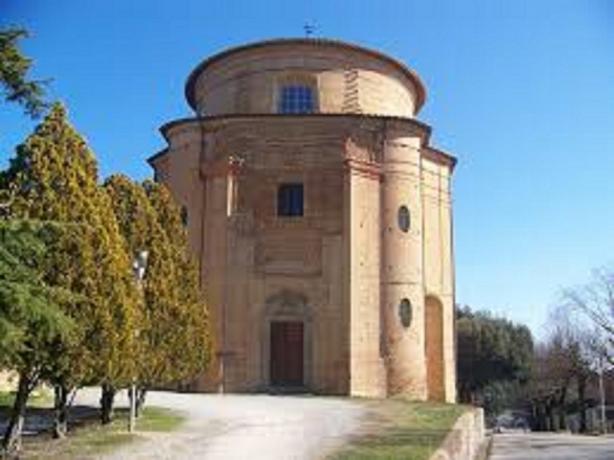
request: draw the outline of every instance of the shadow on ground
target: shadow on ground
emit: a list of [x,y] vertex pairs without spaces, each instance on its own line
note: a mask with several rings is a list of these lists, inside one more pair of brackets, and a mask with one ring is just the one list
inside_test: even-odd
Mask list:
[[[28,408],[27,410],[23,433],[24,438],[40,436],[51,432],[53,427],[54,413],[53,408]],[[94,424],[95,423],[100,423],[100,414],[99,409],[91,406],[78,405],[71,408],[69,418],[69,429],[76,429]],[[7,425],[10,414],[10,408],[5,406],[0,408],[0,432],[3,433]],[[116,409],[115,416],[119,418],[126,418],[128,413],[127,409]]]

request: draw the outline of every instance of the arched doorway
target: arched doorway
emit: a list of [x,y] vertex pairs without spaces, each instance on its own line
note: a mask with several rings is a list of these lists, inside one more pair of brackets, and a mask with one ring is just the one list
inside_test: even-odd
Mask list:
[[426,358],[428,399],[434,401],[445,401],[444,376],[443,333],[443,308],[442,304],[438,298],[431,296],[427,296],[425,300],[425,350]]
[[262,337],[263,355],[262,378],[268,387],[276,390],[291,389],[295,391],[302,391],[310,387],[311,379],[311,313],[305,296],[296,292],[284,290],[268,298],[266,304],[264,319],[264,328]]

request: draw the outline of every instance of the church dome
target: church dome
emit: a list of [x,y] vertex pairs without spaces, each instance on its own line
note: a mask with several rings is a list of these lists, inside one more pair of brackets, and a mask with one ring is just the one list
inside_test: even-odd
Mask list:
[[198,114],[205,116],[285,113],[290,114],[322,113],[327,114],[365,114],[413,118],[424,104],[426,95],[425,87],[416,73],[399,61],[377,51],[339,41],[320,39],[278,39],[249,44],[229,49],[206,59],[193,70],[187,81],[185,92],[188,103]]

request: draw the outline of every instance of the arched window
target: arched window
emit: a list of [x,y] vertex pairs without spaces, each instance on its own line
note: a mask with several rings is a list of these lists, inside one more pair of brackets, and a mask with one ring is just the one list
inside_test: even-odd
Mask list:
[[301,114],[314,112],[314,96],[312,88],[310,86],[302,84],[289,84],[281,87],[278,102],[278,112],[285,114]]

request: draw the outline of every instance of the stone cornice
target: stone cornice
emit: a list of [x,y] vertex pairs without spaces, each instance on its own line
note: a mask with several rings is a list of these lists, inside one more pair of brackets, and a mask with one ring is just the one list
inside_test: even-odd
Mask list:
[[387,126],[396,125],[400,126],[405,125],[410,125],[418,131],[423,139],[423,144],[427,146],[431,135],[431,127],[417,119],[404,117],[371,115],[367,114],[338,114],[328,113],[306,114],[281,114],[264,113],[260,114],[230,114],[213,116],[197,117],[191,117],[174,120],[165,124],[160,127],[160,131],[168,142],[168,133],[174,128],[180,126],[188,126],[191,124],[201,124],[205,129],[209,127],[212,129],[227,122],[238,121],[261,121],[268,120],[275,121],[302,120],[314,120],[341,119],[354,120],[360,122],[368,122],[373,126],[379,124],[383,127],[382,123]]
[[443,164],[449,167],[451,172],[453,171],[457,163],[457,159],[450,154],[440,149],[435,148],[431,146],[428,146],[422,149],[422,153],[423,157],[439,164]]
[[[175,128],[197,128],[207,132],[214,131],[228,123],[239,122],[263,122],[311,120],[346,120],[361,123],[367,123],[369,129],[376,129],[379,124],[381,130],[409,128],[421,138],[421,150],[423,157],[437,163],[449,166],[452,171],[457,163],[456,158],[447,152],[429,145],[432,130],[430,126],[416,119],[412,118],[358,114],[299,114],[295,115],[263,113],[264,114],[251,114],[245,115],[233,114],[214,116],[184,118],[171,121],[161,126],[160,130],[166,141],[170,142],[169,133]],[[169,152],[167,148],[150,157],[147,161],[152,166],[155,161]]]
[[164,148],[153,155],[146,160],[152,167],[157,160],[160,159],[165,156],[168,152],[168,148]]

